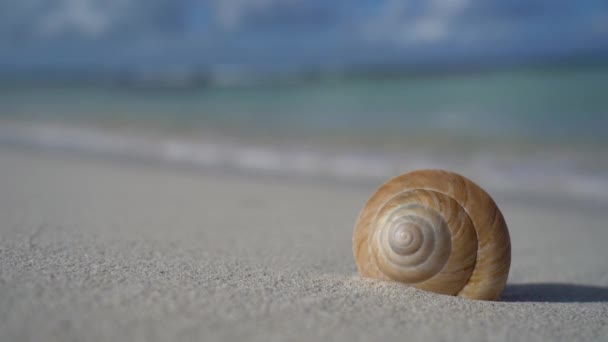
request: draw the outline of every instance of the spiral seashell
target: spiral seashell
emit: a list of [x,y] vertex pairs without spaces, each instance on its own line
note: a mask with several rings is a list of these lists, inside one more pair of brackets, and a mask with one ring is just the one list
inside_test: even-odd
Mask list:
[[419,170],[393,178],[379,188],[370,198],[360,214],[354,230],[353,249],[358,270],[361,276],[401,282],[423,290],[475,299],[490,300],[498,299],[506,283],[510,266],[510,237],[502,214],[490,196],[477,185],[465,177],[444,170]]

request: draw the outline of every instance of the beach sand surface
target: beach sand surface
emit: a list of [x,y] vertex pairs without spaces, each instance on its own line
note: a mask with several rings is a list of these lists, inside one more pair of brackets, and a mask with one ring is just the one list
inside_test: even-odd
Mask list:
[[237,340],[258,341],[310,340],[361,341],[388,339],[407,341],[608,341],[608,228],[605,217],[608,205],[563,198],[492,193],[510,226],[513,254],[511,273],[501,302],[476,301],[429,293],[395,283],[359,278],[351,251],[352,228],[363,203],[380,183],[253,174],[215,169],[201,169],[37,151],[24,148],[1,147],[0,152],[0,341],[189,341]]

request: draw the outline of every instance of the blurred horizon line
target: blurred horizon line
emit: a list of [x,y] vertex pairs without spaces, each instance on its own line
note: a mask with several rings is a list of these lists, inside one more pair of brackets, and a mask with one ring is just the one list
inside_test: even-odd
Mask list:
[[0,66],[0,84],[9,82],[25,85],[64,84],[106,84],[128,86],[206,87],[211,86],[240,86],[270,84],[308,83],[357,79],[376,79],[433,78],[467,76],[514,71],[525,71],[550,72],[602,67],[608,66],[608,50],[605,54],[580,54],[568,56],[539,57],[516,61],[491,60],[444,63],[440,66],[433,62],[425,63],[386,63],[348,64],[337,66],[304,66],[288,68],[265,69],[242,64],[196,65],[172,65],[148,67],[134,66],[92,68],[85,66],[34,66],[19,68]]

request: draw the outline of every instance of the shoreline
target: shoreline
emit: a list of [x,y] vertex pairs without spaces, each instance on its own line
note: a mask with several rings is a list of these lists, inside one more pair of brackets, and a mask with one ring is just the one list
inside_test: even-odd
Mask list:
[[231,170],[239,172],[277,176],[338,180],[375,183],[382,182],[396,175],[416,169],[435,168],[447,169],[462,174],[482,184],[490,191],[509,195],[542,194],[547,198],[566,197],[576,200],[608,204],[608,177],[606,161],[600,155],[568,152],[562,155],[543,154],[541,159],[535,152],[519,157],[519,151],[507,152],[490,148],[485,150],[469,151],[465,148],[456,146],[450,151],[412,146],[400,153],[380,148],[362,150],[355,147],[347,148],[328,145],[322,146],[276,143],[249,143],[203,136],[199,138],[175,135],[157,134],[134,134],[79,125],[67,125],[54,123],[4,122],[0,132],[0,146],[32,149],[61,154],[67,153],[107,159],[129,160],[204,169]]

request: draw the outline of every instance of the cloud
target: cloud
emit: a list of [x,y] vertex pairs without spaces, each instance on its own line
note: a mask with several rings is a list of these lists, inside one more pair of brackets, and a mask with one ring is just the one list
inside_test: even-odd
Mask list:
[[402,33],[406,41],[416,41],[431,42],[438,41],[445,37],[447,33],[448,27],[446,23],[443,19],[434,17],[427,17],[416,20],[413,25],[402,28],[403,32]]
[[40,36],[54,36],[72,32],[77,32],[81,34],[85,37],[93,38],[102,35],[110,28],[111,22],[111,16],[107,12],[97,7],[95,2],[90,0],[64,0],[47,15],[42,16],[37,24],[37,31]]
[[430,0],[423,3],[416,1],[397,1],[389,0],[376,16],[372,16],[363,28],[363,35],[370,40],[387,40],[400,45],[408,45],[414,43],[431,43],[440,41],[447,38],[454,24],[454,19],[463,13],[470,5],[470,0]]
[[177,0],[35,0],[12,1],[8,0],[0,0],[0,37],[13,38],[18,37],[23,42],[57,40],[90,40],[110,37],[157,33],[180,27],[183,1]]
[[275,28],[290,31],[294,28],[306,27],[312,30],[321,29],[340,20],[339,15],[346,2],[337,0],[330,2],[318,0],[211,0],[210,5],[214,13],[215,22],[222,30],[230,32],[238,31]]
[[603,35],[608,37],[608,12],[604,13],[601,13],[596,15],[591,19],[590,24],[593,31],[598,34]]
[[211,6],[215,12],[215,20],[220,27],[225,30],[235,30],[239,28],[247,17],[253,13],[268,10],[278,5],[282,1],[278,0],[211,0],[210,2]]
[[[362,38],[371,43],[382,43],[400,49],[415,49],[419,51],[424,47],[440,47],[446,52],[454,52],[454,49],[472,49],[470,53],[503,53],[509,50],[509,54],[541,53],[543,49],[548,53],[573,49],[581,49],[581,44],[589,45],[588,49],[592,49],[592,37],[600,37],[603,30],[602,18],[608,17],[608,2],[593,0],[574,1],[562,0],[432,0],[425,1],[415,0],[398,1],[394,0],[386,0],[377,12],[372,13],[360,30]],[[555,40],[556,35],[562,39]]]

